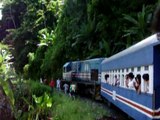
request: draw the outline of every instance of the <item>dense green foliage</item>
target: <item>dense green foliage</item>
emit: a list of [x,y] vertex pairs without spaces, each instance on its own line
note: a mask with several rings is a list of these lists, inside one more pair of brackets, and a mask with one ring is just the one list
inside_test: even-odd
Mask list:
[[[1,112],[3,111],[7,111],[10,105],[11,109],[10,113],[13,113],[13,118],[17,120],[27,120],[25,119],[32,120],[46,119],[63,120],[69,120],[67,119],[73,120],[77,119],[78,120],[93,120],[97,118],[106,115],[107,112],[102,108],[90,102],[85,102],[78,99],[77,98],[73,100],[69,95],[64,94],[61,92],[54,90],[54,94],[49,93],[51,92],[51,91],[49,86],[36,81],[30,80],[25,80],[21,75],[17,76],[11,81],[10,74],[12,69],[5,66],[8,64],[9,57],[9,53],[7,47],[0,44],[0,75],[1,73],[0,80],[0,92],[4,91],[7,98],[6,100],[9,100],[8,104],[6,108],[4,106],[1,110]],[[7,102],[5,101],[0,101],[4,103],[3,104]]]
[[11,77],[15,73],[14,70],[13,68],[12,70],[11,63],[8,61],[11,59],[11,55],[7,46],[0,43],[0,84],[1,100],[2,98],[4,99],[3,103],[4,107],[6,102],[8,104],[8,108],[3,109],[5,108],[3,107],[1,108],[5,111],[9,111],[10,108],[13,113],[15,109],[15,102],[14,95],[12,89]]
[[122,50],[152,34],[151,29],[151,23],[153,16],[154,11],[158,3],[158,0],[151,0],[132,1],[122,0],[124,1],[116,0],[82,0],[84,1],[76,0],[24,0],[26,1],[18,0],[14,0],[6,5],[3,9],[7,9],[10,4],[15,7],[12,7],[11,11],[15,11],[17,7],[16,8],[17,3],[19,6],[23,5],[24,9],[21,14],[19,10],[21,16],[20,25],[17,29],[12,30],[5,40],[12,39],[15,50],[13,52],[16,60],[15,63],[16,71],[22,73],[24,72],[26,77],[29,77],[37,79],[42,76],[51,77],[56,78],[61,76],[62,68],[63,64],[67,61],[87,59],[97,57],[108,57]]
[[54,94],[50,95],[50,87],[35,81],[28,80],[28,81],[22,80],[24,81],[19,81],[16,83],[15,92],[14,90],[15,96],[15,101],[17,110],[15,114],[16,119],[19,120],[27,120],[25,119],[31,120],[35,120],[51,118],[55,120],[82,120],[80,119],[87,120],[93,120],[97,118],[101,117],[104,115],[108,115],[109,117],[109,113],[108,113],[101,107],[88,101],[81,101],[81,100],[77,98],[74,100],[68,95],[62,93],[55,90],[54,89]]
[[[16,71],[20,76],[22,72],[25,78],[30,78],[37,80],[44,75],[47,79],[61,77],[63,64],[67,61],[87,59],[97,57],[108,57],[126,48],[152,34],[151,25],[155,8],[159,4],[158,0],[148,0],[134,1],[122,0],[124,1],[116,0],[24,0],[1,0],[5,3],[3,10],[3,18],[0,24],[6,25],[6,21],[10,21],[11,24],[7,24],[6,30],[9,34],[4,38],[3,42],[9,43],[13,46],[12,53],[15,59],[14,64]],[[73,101],[69,98],[60,94],[55,94],[52,98],[49,94],[49,87],[38,83],[29,81],[25,85],[21,75],[19,78],[19,82],[14,86],[14,90],[10,89],[11,87],[8,81],[11,75],[9,70],[6,67],[8,59],[8,49],[4,46],[0,45],[1,50],[0,59],[0,84],[8,97],[13,112],[16,119],[35,119],[44,118],[52,116],[57,120],[66,119],[95,119],[94,112],[99,117],[101,112],[94,107],[90,109],[88,106],[81,103],[77,100]],[[7,54],[2,54],[2,49],[7,50]],[[154,24],[155,29],[154,32],[160,29]],[[155,19],[154,23],[158,23],[158,19]],[[11,29],[7,29],[9,25]],[[68,113],[67,115],[62,114],[64,113]],[[80,106],[76,106],[77,103]]]

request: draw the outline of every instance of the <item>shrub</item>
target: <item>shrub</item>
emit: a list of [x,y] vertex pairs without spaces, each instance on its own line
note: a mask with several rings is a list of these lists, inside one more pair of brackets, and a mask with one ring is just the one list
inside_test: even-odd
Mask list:
[[95,104],[92,103],[92,102],[80,100],[81,99],[76,99],[74,100],[70,98],[70,97],[59,93],[55,93],[53,97],[54,102],[53,106],[53,110],[52,114],[53,120],[94,120],[99,117],[104,116],[102,115],[106,114],[106,110],[105,112],[101,107],[99,107]]
[[29,84],[32,95],[41,96],[45,93],[43,92],[45,92],[49,93],[50,91],[50,87],[48,86],[35,81],[30,80],[29,82],[28,80],[28,84]]

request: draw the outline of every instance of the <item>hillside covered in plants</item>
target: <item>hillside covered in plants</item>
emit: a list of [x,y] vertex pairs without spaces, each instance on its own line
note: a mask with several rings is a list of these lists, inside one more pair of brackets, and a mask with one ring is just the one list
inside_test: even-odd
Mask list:
[[14,57],[14,63],[15,69],[17,74],[23,74],[27,78],[31,78],[38,79],[42,76],[50,77],[58,78],[56,77],[61,77],[63,64],[67,61],[80,60],[98,57],[108,57],[122,50],[152,34],[153,32],[151,27],[155,10],[159,3],[158,0],[142,0],[138,1],[118,0],[24,0],[26,1],[20,0],[7,0],[3,1],[3,7],[2,11],[3,17],[0,23],[1,29],[4,32],[3,37],[1,34],[2,41],[12,46],[12,53]]
[[109,57],[123,50],[156,32],[160,31],[160,26],[159,22],[160,16],[159,0],[141,0],[137,1],[119,0],[1,0],[2,5],[2,18],[0,21],[0,98],[0,119],[16,120],[34,120],[43,119],[66,120],[82,120],[90,120],[101,118],[105,115],[110,115],[104,111],[91,103],[78,101],[79,99],[74,100],[60,92],[56,92],[52,96],[48,83],[42,84],[38,81],[41,77],[45,77],[48,80],[55,79],[62,77],[62,66],[68,61],[81,60],[100,57]]

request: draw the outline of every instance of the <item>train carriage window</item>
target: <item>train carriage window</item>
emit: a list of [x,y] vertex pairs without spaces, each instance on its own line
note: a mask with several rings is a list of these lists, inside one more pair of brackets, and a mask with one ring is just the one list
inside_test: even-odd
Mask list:
[[129,70],[130,69],[126,68],[126,72],[129,72]]
[[[153,93],[153,89],[152,91],[153,87],[153,66],[147,65],[149,66],[144,66],[132,67],[128,68],[116,69],[108,71],[107,74],[109,75],[108,82],[111,86],[112,85],[128,88],[129,88],[128,84],[129,84],[129,80],[127,83],[127,78],[126,78],[129,73],[133,73],[133,75],[135,75],[140,74],[141,76],[141,92],[149,93]],[[149,82],[146,82],[147,80],[144,80],[142,76],[144,75],[142,74],[148,74],[149,78]],[[116,79],[120,80],[119,81],[118,85],[116,83]],[[129,89],[133,89],[135,90],[134,86],[133,88],[131,88]]]
[[124,86],[124,74],[122,74],[120,79],[122,80],[120,82],[121,86]]
[[145,93],[149,93],[152,94],[153,92],[153,65],[150,65],[146,66],[142,66],[141,69],[141,74],[142,78],[141,83],[141,91]]
[[[120,79],[121,79],[120,74],[118,76],[119,81],[118,81],[119,83],[118,83],[118,86],[120,86]],[[120,73],[120,72],[119,72]]]
[[84,68],[85,72],[89,72],[89,64],[85,64]]
[[[112,72],[113,71],[109,71],[109,76],[111,76]],[[109,85],[111,82],[111,77],[109,77]]]
[[108,83],[109,83],[108,77],[109,79],[109,74],[107,72],[104,77],[107,84]]
[[131,71],[132,72],[134,72],[134,68],[132,66]]
[[114,84],[114,71],[111,76],[111,83],[109,84]]
[[137,67],[137,70],[138,72],[141,71],[141,67]]
[[81,63],[79,61],[77,64],[77,71],[80,72],[81,70]]
[[144,83],[144,91],[145,93],[149,92],[149,74],[145,73],[147,74],[143,74],[142,79],[143,77]]
[[78,70],[77,69],[77,64],[76,63],[72,63],[71,69],[74,71]]
[[149,66],[144,66],[144,70],[147,71],[149,70]]
[[119,75],[115,75],[114,78],[114,84],[115,86],[119,86],[120,84],[120,82]]
[[110,84],[113,84],[114,74],[114,69],[111,74],[111,79]]

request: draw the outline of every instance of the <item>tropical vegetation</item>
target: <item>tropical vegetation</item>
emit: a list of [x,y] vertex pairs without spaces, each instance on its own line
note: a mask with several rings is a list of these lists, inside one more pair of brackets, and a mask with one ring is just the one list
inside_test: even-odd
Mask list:
[[[10,21],[11,27],[7,30],[9,34],[2,41],[8,42],[13,45],[14,50],[12,52],[14,56],[15,60],[14,65],[17,73],[21,73],[25,74],[25,77],[31,78],[38,79],[42,76],[51,77],[61,77],[62,69],[63,64],[67,61],[76,60],[80,60],[98,57],[108,57],[120,51],[141,40],[151,34],[152,34],[151,27],[154,12],[159,2],[155,0],[156,1],[148,1],[144,0],[138,1],[129,1],[125,0],[121,1],[109,0],[110,1],[102,0],[85,0],[81,1],[77,0],[36,0],[32,1],[28,0],[23,1],[21,0],[15,0],[11,1],[4,1],[3,15],[4,14],[2,21]],[[6,15],[5,13],[10,14]]]
[[[39,81],[39,78],[44,77],[49,78],[47,79],[62,77],[62,66],[66,61],[70,61],[88,59],[98,57],[108,57],[134,44],[155,32],[159,31],[159,17],[154,15],[155,10],[159,4],[159,0],[143,0],[139,1],[117,0],[1,0],[3,3],[3,7],[2,12],[3,16],[0,22],[1,42],[10,46],[8,47],[0,44],[0,88],[4,90],[9,99],[10,107],[17,117],[17,119],[27,117],[30,119],[36,119],[54,115],[57,120],[64,119],[71,119],[71,116],[64,116],[61,112],[65,112],[67,112],[64,107],[54,101],[58,95],[54,99],[48,95],[49,87],[30,82]],[[16,79],[12,89],[11,79],[9,79],[14,76]],[[74,110],[69,112],[77,113],[77,106],[74,106]],[[53,114],[49,109],[54,106],[55,110]],[[74,114],[76,118],[82,118],[83,116]],[[84,112],[79,107],[80,112]],[[70,102],[67,97],[68,105]],[[89,115],[86,118],[91,119]],[[42,92],[37,88],[41,88]],[[60,108],[63,111],[59,112]],[[28,113],[24,114],[26,110]],[[31,78],[34,81],[30,81]]]

